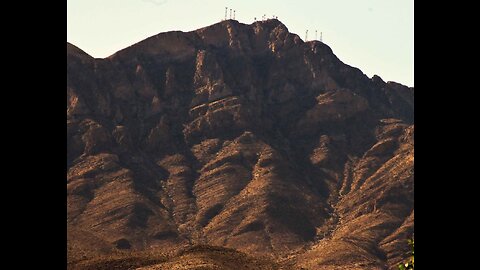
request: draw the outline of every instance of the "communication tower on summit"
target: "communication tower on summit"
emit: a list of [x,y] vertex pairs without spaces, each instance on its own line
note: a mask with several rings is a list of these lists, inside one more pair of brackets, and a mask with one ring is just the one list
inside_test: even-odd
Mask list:
[[305,42],[308,41],[308,30],[306,30],[305,38]]
[[230,9],[230,19],[232,19],[232,9]]
[[236,10],[234,10],[233,17],[234,21],[235,19],[235,14]]
[[225,7],[225,20],[227,20],[227,13],[228,7]]

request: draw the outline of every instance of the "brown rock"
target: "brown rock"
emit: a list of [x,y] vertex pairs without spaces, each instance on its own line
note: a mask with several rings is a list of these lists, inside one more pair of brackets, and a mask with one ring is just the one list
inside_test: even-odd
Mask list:
[[[67,42],[67,221],[69,233],[69,264],[72,269],[89,269],[143,267],[147,269],[185,269],[192,266],[216,269],[247,268],[264,269],[330,269],[391,269],[405,257],[402,244],[413,231],[413,166],[414,162],[413,89],[375,77],[369,80],[360,70],[343,64],[323,42],[304,42],[276,19],[247,25],[229,20],[196,31],[161,33],[120,51],[105,59],[95,59]],[[201,248],[174,253],[199,244]]]

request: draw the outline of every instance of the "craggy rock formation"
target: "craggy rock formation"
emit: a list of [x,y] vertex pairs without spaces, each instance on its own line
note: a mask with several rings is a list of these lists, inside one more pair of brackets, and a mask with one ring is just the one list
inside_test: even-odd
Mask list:
[[[77,261],[115,252],[155,250],[165,252],[184,249],[196,245],[220,246],[287,265],[287,269],[395,269],[395,265],[406,256],[406,239],[413,231],[414,151],[413,120],[414,89],[392,82],[385,83],[378,75],[370,79],[358,69],[342,63],[324,43],[317,41],[304,42],[279,21],[274,19],[246,25],[230,19],[189,33],[175,31],[158,34],[103,59],[95,59],[67,42],[67,185],[69,262],[73,270]],[[159,265],[150,269],[164,269]]]

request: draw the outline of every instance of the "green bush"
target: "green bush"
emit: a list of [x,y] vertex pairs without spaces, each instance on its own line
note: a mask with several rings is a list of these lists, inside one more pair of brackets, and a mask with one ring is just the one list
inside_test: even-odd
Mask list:
[[399,265],[398,268],[401,270],[415,269],[414,268],[414,238],[412,235],[412,238],[407,240],[408,243],[411,247],[411,251],[409,251],[409,255],[410,253],[411,255],[410,259],[406,262]]

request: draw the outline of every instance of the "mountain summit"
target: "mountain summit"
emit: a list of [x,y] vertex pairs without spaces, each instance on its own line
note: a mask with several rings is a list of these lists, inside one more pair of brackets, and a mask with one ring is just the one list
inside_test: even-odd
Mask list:
[[[96,59],[67,42],[67,192],[68,260],[70,269],[103,269],[98,265],[110,263],[106,258],[123,254],[167,254],[165,258],[138,262],[142,269],[182,269],[188,265],[209,265],[210,269],[231,269],[227,261],[236,262],[235,268],[255,266],[259,269],[395,269],[397,264],[406,257],[406,240],[413,232],[414,210],[413,137],[414,89],[392,82],[385,83],[378,75],[370,79],[358,69],[342,63],[327,45],[318,41],[305,42],[278,20],[273,19],[246,25],[230,19],[189,33],[174,31],[155,35],[103,59]],[[138,255],[128,255],[124,262],[132,261]]]

